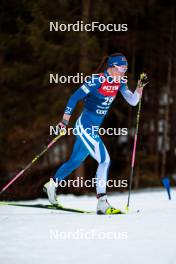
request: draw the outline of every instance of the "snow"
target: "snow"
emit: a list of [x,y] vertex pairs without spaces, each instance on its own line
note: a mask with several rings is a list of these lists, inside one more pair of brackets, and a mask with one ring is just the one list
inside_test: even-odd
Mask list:
[[[176,239],[175,229],[176,221],[176,190],[172,189],[172,200],[169,201],[165,190],[161,189],[156,189],[152,190],[143,190],[139,192],[132,193],[131,200],[131,212],[127,215],[104,216],[92,214],[78,214],[67,212],[32,208],[9,206],[0,206],[0,264],[39,264],[60,263],[62,264],[69,263],[73,264],[78,263],[114,263],[127,264],[132,263],[139,264],[172,264],[176,263],[176,255],[175,251]],[[96,198],[93,196],[85,196],[61,195],[60,200],[65,206],[90,210],[95,210],[96,206]],[[127,199],[127,193],[109,195],[109,201],[116,207],[124,209]],[[22,202],[23,204],[48,203],[46,199],[39,199],[34,201]],[[139,213],[135,212],[139,209]]]

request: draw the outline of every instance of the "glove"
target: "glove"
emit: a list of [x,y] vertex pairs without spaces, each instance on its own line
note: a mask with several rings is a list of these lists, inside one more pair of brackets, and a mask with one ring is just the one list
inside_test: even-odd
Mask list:
[[68,125],[68,121],[64,119],[62,121],[58,123],[59,131],[60,133],[63,132],[65,133],[66,131],[66,126]]
[[142,87],[146,86],[147,83],[148,85],[148,78],[146,73],[141,73],[140,75],[140,79],[139,82],[140,80],[140,84]]
[[137,90],[136,88],[137,92],[141,95],[139,96],[142,96],[143,89],[146,84],[147,86],[148,81],[147,74],[145,73],[141,73],[140,75],[140,79],[138,81],[137,86]]

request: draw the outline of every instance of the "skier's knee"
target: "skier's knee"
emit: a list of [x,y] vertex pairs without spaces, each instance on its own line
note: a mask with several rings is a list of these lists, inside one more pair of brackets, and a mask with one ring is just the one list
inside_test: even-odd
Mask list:
[[110,166],[111,161],[109,156],[108,155],[104,161],[100,161],[99,165],[100,164],[101,164],[105,166]]

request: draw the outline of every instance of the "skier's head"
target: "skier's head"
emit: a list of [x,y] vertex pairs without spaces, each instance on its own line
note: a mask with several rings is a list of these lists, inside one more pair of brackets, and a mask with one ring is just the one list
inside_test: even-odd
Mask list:
[[125,56],[121,53],[117,53],[113,54],[109,56],[107,61],[108,71],[110,74],[111,75],[115,77],[116,76],[123,76],[127,70],[128,66],[127,60],[126,60]]
[[108,67],[120,66],[118,67],[122,66],[126,66],[127,67],[128,65],[127,60],[123,54],[121,53],[115,53],[111,55],[108,57],[108,59],[107,63]]
[[115,77],[122,76],[124,75],[127,69],[128,65],[127,61],[125,57],[122,53],[115,53],[109,56],[104,57],[98,68],[97,68],[96,72],[100,72],[105,66],[105,64],[108,71],[109,74]]

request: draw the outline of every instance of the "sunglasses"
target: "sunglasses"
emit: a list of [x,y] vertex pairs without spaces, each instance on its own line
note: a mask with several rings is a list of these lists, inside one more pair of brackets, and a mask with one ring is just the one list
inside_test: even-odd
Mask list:
[[120,66],[114,65],[114,66],[117,70],[117,71],[121,73],[125,73],[127,70],[128,69],[127,66]]

